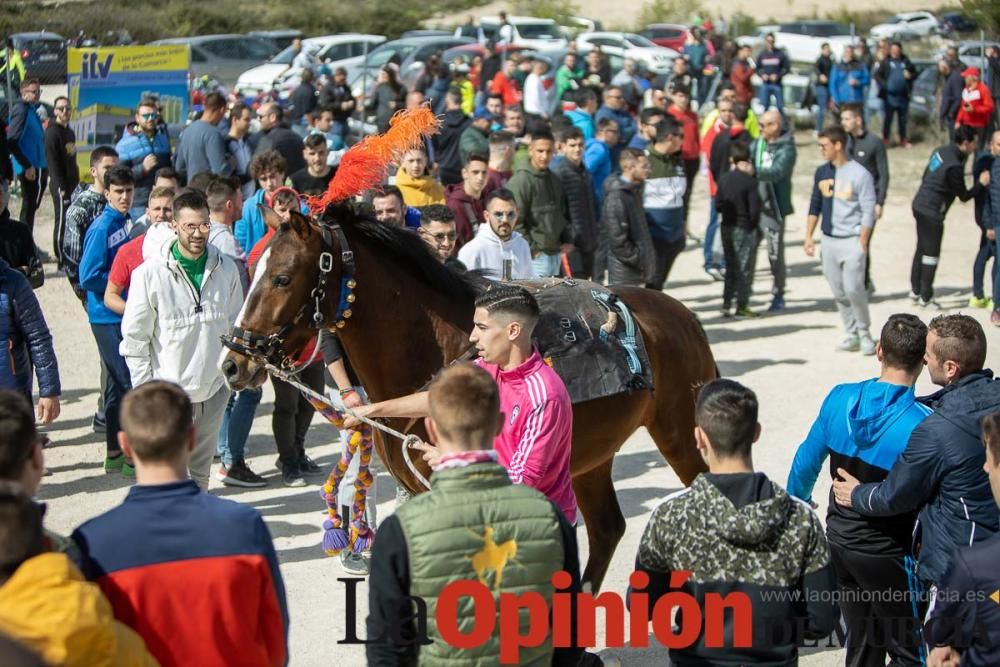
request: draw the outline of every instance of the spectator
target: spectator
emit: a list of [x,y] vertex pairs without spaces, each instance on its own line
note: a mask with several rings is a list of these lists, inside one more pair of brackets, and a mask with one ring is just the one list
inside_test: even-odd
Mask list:
[[919,511],[912,544],[920,544],[916,571],[922,586],[941,585],[952,558],[960,547],[980,543],[995,537],[1000,530],[997,507],[990,494],[990,480],[984,471],[985,455],[979,437],[979,420],[1000,409],[1000,385],[989,370],[983,368],[986,359],[987,341],[981,325],[972,317],[965,315],[940,315],[929,322],[925,359],[930,379],[942,389],[920,401],[934,412],[914,430],[904,451],[883,481],[864,484],[841,467],[833,484],[836,503],[867,517],[885,517]]
[[257,115],[261,130],[250,139],[254,157],[272,150],[277,151],[284,159],[286,165],[285,174],[295,173],[307,166],[303,154],[303,141],[301,137],[290,129],[283,119],[283,113],[281,108],[276,102],[269,102],[258,108]]
[[319,64],[317,59],[312,51],[305,49],[301,38],[297,37],[292,40],[291,45],[295,54],[291,64],[293,68],[300,70],[310,69],[311,70]]
[[247,270],[252,283],[255,267],[264,253],[277,227],[282,223],[291,223],[291,212],[301,208],[302,204],[300,197],[295,191],[288,187],[279,187],[270,198],[270,207],[275,216],[270,223],[266,225],[266,232],[251,249],[247,256]]
[[71,201],[71,195],[80,183],[79,170],[76,157],[76,139],[74,131],[69,127],[71,108],[69,99],[63,95],[56,98],[53,104],[54,118],[50,120],[45,132],[44,139],[46,162],[49,168],[50,184],[50,193],[52,197],[54,216],[53,249],[60,266],[62,243],[65,231],[66,213]]
[[600,223],[608,245],[607,258],[608,279],[611,284],[642,287],[652,281],[656,268],[656,260],[653,243],[643,207],[642,187],[650,172],[649,161],[645,154],[638,149],[629,147],[623,151],[620,166],[621,176],[608,179]]
[[[948,665],[991,665],[1000,662],[1000,637],[996,634],[1000,625],[1000,609],[992,597],[1000,587],[995,565],[998,554],[998,537],[994,536],[987,541],[961,548],[956,554],[939,587],[928,621],[926,640],[932,648],[927,664],[933,667]],[[982,439],[985,450],[984,470],[988,476],[994,501],[1000,506],[1000,413],[983,416],[981,423]]]
[[215,91],[206,95],[203,112],[200,119],[193,122],[184,130],[179,141],[175,158],[175,168],[185,183],[189,178],[201,173],[210,173],[220,175],[228,175],[233,172],[233,166],[226,160],[226,140],[218,126],[225,116],[226,102],[222,94]]
[[573,125],[582,131],[585,142],[593,139],[596,133],[595,116],[598,109],[598,97],[593,88],[586,86],[578,90],[574,96],[576,107],[565,113],[566,118],[570,120]]
[[48,177],[45,143],[45,131],[38,113],[40,101],[41,86],[38,78],[30,77],[22,80],[20,86],[21,97],[15,102],[10,110],[9,123],[6,134],[7,142],[22,192],[22,202],[19,219],[33,232],[35,214],[40,206],[47,185]]
[[242,194],[245,200],[250,199],[257,189],[253,178],[250,172],[250,167],[253,155],[248,138],[253,117],[253,112],[251,108],[242,103],[235,103],[231,109],[229,119],[229,130],[226,139],[226,147],[227,157],[232,167],[232,173],[240,178]]
[[934,299],[934,280],[939,261],[944,228],[944,219],[956,197],[963,202],[973,198],[981,184],[978,180],[971,189],[966,188],[964,177],[965,160],[976,151],[977,134],[974,129],[961,126],[955,130],[954,142],[934,150],[922,177],[920,185],[912,203],[912,211],[916,222],[917,244],[911,268],[911,287],[910,300],[919,307],[940,310],[940,306]]
[[834,67],[830,76],[830,96],[838,111],[845,103],[864,103],[864,91],[869,86],[869,73],[867,67],[855,58],[853,46],[845,46],[843,54],[843,60]]
[[[130,220],[127,226],[130,239],[134,239],[143,234],[151,224],[150,215],[156,216],[162,222],[164,209],[170,209],[172,201],[161,201],[155,205],[147,204],[146,210],[141,217],[136,220]],[[179,179],[176,173],[172,168],[167,167],[158,170],[154,184],[153,191],[162,188],[168,189],[176,193],[180,190]],[[203,172],[194,177],[187,187],[195,187],[200,179],[210,179],[213,175],[208,172]],[[152,200],[152,190],[150,196]]]
[[628,146],[637,131],[636,121],[633,116],[628,110],[622,88],[615,86],[610,86],[603,91],[603,104],[595,114],[595,122],[599,122],[605,118],[609,118],[616,123],[618,130],[617,143],[611,146],[613,163],[617,166],[621,150]]
[[568,94],[571,94],[580,88],[583,76],[583,70],[578,65],[578,55],[574,52],[569,50],[563,58],[563,62],[556,72],[555,77],[556,94],[555,98],[557,102],[566,99]]
[[460,144],[463,133],[472,122],[461,109],[461,95],[456,91],[448,91],[444,98],[445,104],[445,111],[440,128],[440,132],[432,137],[433,149],[438,161],[440,182],[446,187],[461,182],[461,176],[462,160],[460,152]]
[[[840,106],[841,125],[848,136],[848,155],[868,170],[874,179],[876,194],[875,221],[879,221],[882,215],[886,198],[890,175],[885,143],[879,138],[866,130],[864,124],[864,113],[861,103],[848,102]],[[870,276],[871,256],[871,248],[869,244],[869,252],[866,258],[866,270],[865,281],[867,290],[872,294],[875,288]]]
[[630,141],[627,147],[643,151],[647,150],[649,143],[655,139],[657,126],[666,116],[666,112],[653,106],[642,110],[639,115],[638,127],[636,132]]
[[570,240],[571,230],[568,224],[568,214],[565,197],[557,177],[548,169],[554,152],[554,139],[550,131],[541,130],[533,133],[529,149],[530,160],[528,166],[517,170],[507,186],[515,198],[521,227],[531,249],[535,275],[542,278],[559,275],[560,270],[560,257],[571,250]]
[[41,263],[36,254],[36,247],[30,230],[18,220],[12,218],[8,207],[9,199],[9,192],[5,187],[0,187],[0,259],[4,260],[10,268],[20,273],[27,278],[32,272],[41,269]]
[[[882,328],[876,354],[881,368],[879,377],[862,382],[842,384],[834,388],[824,400],[819,415],[795,455],[787,486],[790,495],[811,503],[813,487],[828,455],[832,471],[842,467],[866,483],[882,483],[906,447],[912,433],[932,411],[915,398],[914,386],[924,366],[927,328],[914,314],[894,314]],[[835,502],[832,492],[827,514],[827,536],[841,596],[840,607],[847,628],[846,665],[885,664],[887,652],[895,665],[921,665],[920,639],[912,630],[920,626],[921,618],[915,615],[917,591],[913,590],[914,572],[911,543],[914,515],[906,514],[884,518],[869,518]]]
[[90,155],[90,173],[92,184],[77,194],[67,211],[67,222],[62,251],[63,269],[74,293],[85,305],[87,299],[85,290],[79,285],[79,269],[85,235],[91,225],[101,214],[106,204],[104,179],[106,172],[118,164],[118,155],[110,146],[97,146]]
[[151,666],[158,664],[149,654],[141,637],[114,617],[108,600],[97,586],[85,580],[77,568],[64,553],[54,553],[45,551],[41,511],[19,484],[0,481],[0,587],[0,631],[41,655],[48,664],[78,667],[97,664]]
[[[993,234],[996,246],[994,254],[994,269],[996,273],[993,289],[994,304],[990,319],[991,324],[1000,327],[1000,267],[997,266],[997,262],[1000,257],[1000,160],[994,159],[990,173],[990,179],[988,187],[989,199],[989,218],[992,222],[986,224],[992,224]],[[997,137],[995,133],[991,145],[991,152],[996,149]],[[996,74],[1000,78],[1000,70]],[[995,152],[1000,156],[1000,151]]]
[[461,109],[465,115],[470,116],[474,113],[475,87],[469,77],[471,67],[467,64],[458,60],[450,65],[450,72],[451,78],[448,90],[458,92],[461,98]]
[[137,462],[137,482],[120,506],[79,526],[72,537],[84,555],[84,573],[108,594],[116,617],[141,635],[155,659],[164,667],[189,664],[193,654],[204,664],[228,664],[236,655],[248,664],[279,667],[287,662],[288,617],[285,591],[270,533],[259,512],[251,507],[208,495],[186,476],[196,444],[196,409],[179,385],[152,380],[129,394],[123,403],[123,446]]
[[502,95],[495,93],[489,93],[486,97],[484,107],[490,115],[491,124],[490,127],[490,132],[497,131],[502,129],[503,110],[504,106]]
[[[155,379],[179,382],[191,399],[196,433],[196,444],[187,461],[191,477],[202,490],[207,490],[212,459],[215,452],[220,425],[230,394],[216,362],[222,352],[221,336],[229,332],[239,313],[243,300],[243,290],[236,262],[208,243],[211,228],[209,208],[204,196],[198,192],[185,192],[174,200],[174,227],[178,239],[161,247],[159,254],[150,257],[135,271],[121,325],[122,337],[120,348],[135,387]],[[194,323],[186,317],[192,312],[201,314]]]
[[[511,390],[502,386],[500,394],[490,375],[467,363],[445,369],[430,386],[426,424],[438,451],[431,490],[403,505],[382,523],[373,557],[367,629],[370,637],[411,637],[415,631],[413,615],[399,604],[411,595],[433,600],[449,582],[478,577],[470,559],[486,542],[516,546],[519,568],[495,568],[493,591],[531,592],[547,605],[551,603],[552,577],[559,572],[569,573],[570,591],[580,591],[579,567],[574,529],[555,505],[533,489],[522,488],[497,461],[499,452],[493,449],[494,434],[506,421],[502,405]],[[431,620],[426,629],[433,641],[425,644],[378,642],[367,645],[367,660],[374,667],[412,663],[450,662],[459,653],[443,640],[436,622]],[[522,664],[578,664],[580,648],[554,648],[547,632],[544,640],[520,651]],[[483,661],[496,663],[501,649],[499,632],[493,631],[475,653]],[[521,319],[500,313],[487,315],[484,319],[500,318],[514,328]],[[460,611],[457,623],[472,622],[472,611]],[[454,537],[445,542],[434,538],[442,531]]]
[[[794,212],[792,201],[792,179],[797,157],[793,132],[782,133],[782,120],[779,113],[769,110],[761,116],[761,136],[752,143],[751,155],[756,177],[759,183],[761,206],[761,230],[766,241],[767,254],[773,279],[772,290],[772,300],[768,312],[781,312],[785,309],[784,295],[787,271],[785,259],[785,219]],[[879,208],[876,204],[876,221]]]
[[488,194],[497,189],[504,188],[512,175],[512,164],[515,153],[515,137],[504,129],[490,134],[488,173],[484,193]]
[[489,150],[489,136],[492,123],[492,116],[489,111],[484,108],[476,110],[472,118],[472,122],[465,127],[459,139],[459,156],[463,164],[467,163],[469,155],[474,153],[487,154]]
[[[532,70],[525,80],[523,90],[523,105],[524,112],[547,119],[552,114],[553,102],[552,95],[553,91],[545,87],[545,76],[551,66],[544,58],[537,58],[532,61]],[[510,128],[505,117],[505,128],[510,132]],[[523,117],[521,129],[523,132]]]
[[502,188],[493,192],[486,198],[485,213],[485,224],[480,225],[473,240],[461,247],[458,254],[459,261],[470,270],[479,270],[492,279],[526,279],[535,277],[529,244],[521,234],[515,230],[518,217],[518,208],[513,193]]
[[[672,575],[681,572],[688,574],[681,590],[694,597],[701,609],[708,594],[739,592],[749,596],[756,639],[749,647],[736,649],[731,625],[721,628],[721,647],[710,646],[703,629],[688,648],[670,650],[671,664],[796,664],[800,640],[825,637],[835,626],[837,619],[830,554],[820,520],[805,503],[797,501],[762,473],[754,472],[750,448],[760,437],[757,397],[751,390],[729,379],[715,379],[700,389],[695,410],[695,440],[710,472],[699,474],[689,488],[669,496],[654,510],[639,544],[635,570],[649,576],[647,590],[649,609],[672,588]],[[629,589],[630,604],[636,591]]]
[[418,230],[420,236],[428,246],[434,256],[441,262],[446,264],[455,261],[453,257],[455,252],[457,235],[454,214],[448,207],[440,204],[432,204],[424,207],[421,217],[421,224]]
[[804,246],[805,253],[812,258],[815,251],[813,237],[817,222],[821,221],[823,240],[822,265],[823,273],[833,293],[846,335],[837,348],[842,351],[859,351],[868,356],[876,354],[876,345],[870,334],[870,319],[867,291],[864,282],[865,259],[875,222],[874,213],[876,200],[873,179],[868,171],[846,155],[846,132],[834,125],[820,133],[819,144],[821,153],[826,162],[816,169],[810,204]]
[[716,107],[706,114],[702,120],[699,133],[703,144],[709,132],[717,123],[719,116],[719,104],[726,100],[735,106],[747,109],[746,118],[743,122],[744,128],[753,139],[759,137],[760,131],[759,120],[756,114],[750,106],[738,101],[735,90],[727,84],[722,84],[717,100]]
[[611,80],[611,73],[610,68],[599,47],[595,46],[586,54],[585,59],[582,82],[583,86],[592,89],[598,96],[603,92],[604,88]]
[[320,91],[318,102],[320,110],[327,109],[332,113],[333,124],[330,129],[331,133],[340,136],[342,140],[346,139],[348,131],[348,122],[356,107],[356,102],[350,87],[347,82],[347,72],[345,68],[337,67],[332,78]]
[[[724,254],[727,270],[725,275],[722,312],[724,316],[751,317],[759,316],[749,306],[760,235],[761,201],[748,146],[743,142],[733,143],[730,153],[732,168],[724,173],[719,180],[716,202],[717,209],[722,218],[721,233]],[[734,300],[736,310],[732,311]]]
[[300,194],[316,196],[324,194],[330,182],[337,171],[327,163],[329,152],[326,139],[322,134],[308,134],[303,143],[303,156],[306,163],[305,168],[290,175],[289,180],[293,188]]
[[765,37],[765,47],[757,56],[757,67],[756,72],[763,82],[759,90],[759,100],[765,110],[770,109],[772,97],[778,111],[784,116],[783,81],[784,76],[789,73],[790,69],[789,61],[784,51],[775,46],[775,37],[773,33],[768,33]]
[[[341,135],[333,130],[335,123],[333,113],[329,108],[320,107],[314,110],[312,117],[312,125],[309,129],[307,135],[319,135],[326,141],[327,155],[326,164],[331,167],[337,167],[347,148]],[[423,102],[422,96],[420,102],[421,106]]]
[[[969,307],[993,309],[995,303],[1000,296],[993,288],[992,300],[985,297],[984,279],[988,262],[992,257],[993,263],[991,289],[998,278],[998,269],[996,257],[996,233],[993,223],[992,203],[990,199],[989,186],[977,189],[975,196],[975,221],[981,230],[979,248],[973,267],[973,295],[969,301]],[[982,174],[990,172],[993,164],[1000,155],[1000,131],[992,133],[988,151],[978,156],[973,166],[973,181],[978,181]]]
[[614,163],[614,149],[618,144],[620,130],[616,122],[610,118],[603,118],[598,122],[596,134],[594,138],[586,142],[583,160],[586,167],[592,176],[594,200],[596,205],[596,210],[600,210],[603,204],[604,188],[605,181],[612,174]]
[[124,457],[118,441],[119,423],[119,408],[123,396],[132,386],[128,367],[119,351],[122,340],[121,316],[107,307],[104,301],[109,272],[119,249],[128,241],[126,224],[133,201],[135,182],[134,170],[121,163],[104,173],[104,181],[107,205],[87,231],[84,240],[79,272],[80,285],[86,291],[88,319],[97,345],[99,356],[108,376],[104,391],[104,411],[106,422],[106,458],[103,466],[106,473],[119,473],[128,478],[134,478],[135,472],[132,463]]
[[754,94],[753,85],[751,81],[755,71],[750,62],[752,55],[751,46],[744,45],[739,47],[737,57],[730,70],[729,79],[736,97],[736,101],[749,106]]
[[682,53],[689,64],[699,106],[703,104],[707,96],[707,83],[704,77],[704,70],[710,54],[702,32],[700,28],[694,27],[689,31],[689,35],[682,49]]
[[681,151],[684,139],[684,129],[674,118],[668,117],[658,126],[656,138],[647,153],[651,170],[643,189],[643,205],[656,259],[653,278],[646,283],[646,287],[662,291],[675,260],[685,246],[687,228],[684,219],[684,195],[686,179]]
[[[681,56],[673,61],[671,72],[665,75],[659,75],[650,90],[660,90],[664,95],[662,107],[665,111],[672,100],[665,94],[671,90],[674,85],[684,86],[690,91],[694,81],[690,71],[688,60]],[[658,104],[647,104],[647,106],[661,106]],[[646,94],[651,94],[648,90]]]
[[131,219],[136,220],[143,214],[148,203],[149,194],[154,186],[157,171],[161,168],[170,166],[170,142],[165,122],[161,123],[158,100],[147,96],[140,100],[135,116],[135,122],[126,126],[123,137],[116,146],[116,152],[122,165],[131,169],[135,182],[135,191],[131,214]]
[[286,161],[278,151],[267,151],[254,156],[250,166],[250,175],[261,185],[261,189],[244,202],[241,219],[234,224],[234,234],[241,249],[252,248],[264,235],[267,229],[259,206],[271,206],[271,199],[276,191],[284,185],[287,170]]
[[487,195],[485,188],[488,177],[487,157],[479,154],[471,154],[462,171],[463,180],[460,184],[449,185],[446,189],[446,201],[454,216],[457,237],[456,248],[460,249],[467,243],[471,241],[477,230],[484,220],[485,203]]
[[942,126],[947,128],[949,133],[949,140],[954,140],[955,119],[962,104],[962,94],[965,88],[965,83],[962,73],[967,67],[960,61],[952,61],[947,58],[942,58],[938,63],[938,70],[942,83],[939,111],[939,121]]
[[415,229],[419,227],[421,216],[419,210],[405,205],[401,191],[395,186],[385,186],[375,193],[372,201],[375,218],[379,222],[393,226]]
[[686,226],[690,199],[693,188],[694,179],[698,172],[701,163],[698,121],[697,114],[691,110],[691,93],[689,89],[679,85],[673,85],[670,90],[672,102],[667,112],[681,125],[684,136],[684,140],[681,151],[686,182],[683,200],[684,204],[685,225]]
[[961,102],[955,118],[954,127],[958,127],[964,125],[975,130],[977,135],[977,146],[981,148],[986,144],[987,129],[991,122],[995,107],[995,103],[988,87],[980,81],[980,70],[975,67],[969,67],[961,72],[965,82],[965,86],[962,91]]
[[834,67],[829,43],[825,42],[821,45],[820,55],[814,65],[814,72],[815,78],[813,86],[813,91],[817,107],[815,130],[816,135],[823,129],[825,116],[828,109],[831,94],[835,92],[835,88],[831,83],[831,77]]
[[591,174],[584,164],[584,141],[582,132],[576,126],[570,126],[560,130],[557,143],[558,155],[552,161],[551,170],[558,180],[567,202],[568,222],[574,250],[567,255],[572,277],[589,280],[593,274],[594,253],[596,249],[599,230],[597,218],[598,210]]
[[886,144],[890,143],[892,125],[894,117],[898,118],[900,144],[910,148],[911,144],[907,137],[907,129],[908,111],[912,88],[916,75],[916,69],[908,57],[903,52],[900,42],[891,42],[886,60],[876,70],[880,93],[884,106],[884,118],[882,136]]
[[504,108],[504,118],[503,123],[504,127],[504,131],[509,133],[514,138],[515,142],[520,142],[524,136],[526,127],[525,123],[524,108],[517,106],[509,106]]
[[630,109],[638,110],[641,106],[643,93],[643,87],[638,65],[634,58],[626,57],[623,61],[623,68],[611,79],[611,86],[618,88],[622,96],[622,101],[626,112]]
[[289,96],[290,108],[288,119],[294,131],[303,132],[308,118],[317,106],[318,94],[314,83],[315,75],[311,69],[302,69],[300,76],[300,82]]
[[[718,181],[723,169],[728,170],[730,165],[728,157],[730,132],[741,132],[741,127],[736,121],[734,96],[730,94],[719,98],[715,111],[716,119],[704,133],[701,139],[701,146],[704,157],[708,165],[707,174],[709,189],[709,219],[703,242],[703,269],[715,281],[724,281],[721,238],[717,239],[719,224],[719,218],[716,204]],[[717,150],[715,144],[725,142],[725,150]],[[721,157],[724,151],[725,157]]]
[[521,103],[521,94],[515,76],[520,60],[513,56],[504,59],[501,70],[496,72],[494,76],[489,79],[489,92],[501,96],[503,106],[518,104]]

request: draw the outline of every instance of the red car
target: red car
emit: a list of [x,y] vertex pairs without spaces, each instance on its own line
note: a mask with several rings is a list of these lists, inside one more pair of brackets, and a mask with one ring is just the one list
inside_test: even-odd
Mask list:
[[639,33],[659,46],[670,48],[678,52],[681,52],[690,34],[689,28],[681,24],[649,24]]

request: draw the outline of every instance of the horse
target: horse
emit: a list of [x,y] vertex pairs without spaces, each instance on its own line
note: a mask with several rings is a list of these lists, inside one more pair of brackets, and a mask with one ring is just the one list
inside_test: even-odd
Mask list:
[[[265,382],[267,362],[286,365],[322,327],[336,332],[346,355],[371,400],[378,401],[409,394],[425,386],[435,373],[468,351],[476,296],[486,280],[478,275],[462,273],[442,264],[413,231],[380,223],[352,205],[335,202],[313,220],[294,212],[287,223],[265,209],[264,220],[275,232],[257,268],[220,369],[233,391]],[[665,293],[644,288],[612,287],[611,291],[630,308],[643,337],[653,371],[654,390],[623,393],[574,405],[571,471],[578,506],[587,526],[590,554],[582,579],[598,590],[626,526],[612,480],[613,457],[633,432],[644,425],[658,448],[685,486],[706,468],[694,441],[694,406],[698,388],[719,375],[703,328],[690,310]],[[401,448],[378,438],[375,449],[391,474],[412,494],[424,489],[408,468]],[[413,425],[413,432],[426,440],[423,424],[397,418],[387,423],[401,432]],[[429,469],[418,456],[413,463],[426,478]]]

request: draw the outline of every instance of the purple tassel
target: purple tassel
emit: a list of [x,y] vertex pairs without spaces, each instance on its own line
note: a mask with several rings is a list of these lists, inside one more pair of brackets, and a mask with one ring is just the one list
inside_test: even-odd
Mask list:
[[335,527],[332,521],[328,520],[323,523],[324,532],[322,542],[323,549],[328,556],[336,556],[349,545],[349,538],[347,532],[342,528]]
[[351,550],[356,554],[360,554],[371,549],[375,536],[374,532],[367,527],[364,527],[361,531],[357,533],[351,546]]

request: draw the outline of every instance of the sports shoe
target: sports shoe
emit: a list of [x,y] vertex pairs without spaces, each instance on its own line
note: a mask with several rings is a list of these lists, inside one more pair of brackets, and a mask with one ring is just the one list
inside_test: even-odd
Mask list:
[[723,273],[720,268],[713,266],[705,268],[705,272],[715,281],[724,281],[725,278]]
[[97,433],[106,433],[106,422],[105,417],[103,413],[95,413],[92,420],[92,430]]
[[225,465],[221,465],[215,477],[225,485],[248,488],[257,488],[267,486],[267,481],[262,477],[253,472],[248,466],[245,461],[235,461],[228,469]]
[[323,474],[323,469],[304,453],[299,460],[299,469],[302,474],[308,475]]
[[875,354],[876,350],[876,343],[870,334],[865,334],[861,335],[859,341],[861,353],[866,356],[871,356]]
[[282,472],[282,480],[285,486],[292,487],[302,487],[306,486],[306,482],[302,475],[297,464],[283,467]]
[[839,351],[856,352],[860,350],[860,341],[858,336],[848,336],[836,347]]
[[734,312],[732,306],[724,305],[720,311],[721,316],[725,318],[730,318],[734,317]]
[[995,326],[1000,327],[1000,311],[994,310],[990,316],[990,323]]
[[921,299],[917,303],[918,307],[923,309],[935,311],[941,311],[945,309],[940,305],[937,301],[932,298],[928,300]]
[[125,460],[122,465],[121,472],[122,477],[129,479],[135,479],[136,475],[135,469],[134,465]]
[[908,298],[912,304],[917,305],[920,300],[920,296],[916,293],[911,291],[908,295]]
[[903,139],[899,142],[902,147],[907,149],[912,148],[913,145],[911,141],[907,139]]
[[781,312],[785,310],[785,303],[784,299],[782,295],[774,295],[771,303],[768,309],[767,308],[768,312]]
[[110,456],[106,457],[104,464],[104,470],[106,474],[117,473],[121,473],[125,459],[123,454],[120,453],[116,456],[112,457]]
[[746,318],[751,319],[760,317],[760,314],[752,310],[748,307],[738,308],[735,312],[735,316],[738,318]]
[[362,576],[366,576],[370,573],[368,564],[362,555],[349,550],[345,550],[340,553],[341,564],[346,573]]
[[983,309],[988,308],[992,308],[992,300],[985,297],[978,297],[974,296],[970,298],[970,299],[968,304],[970,308],[978,308]]

